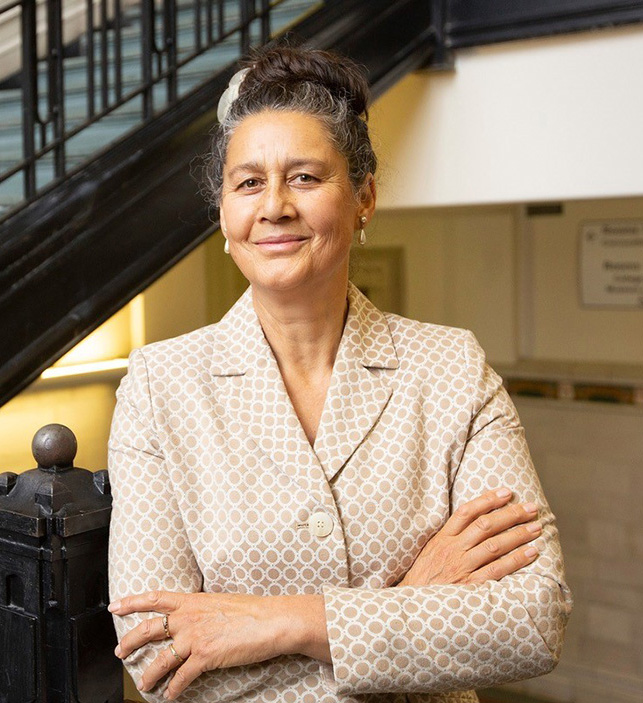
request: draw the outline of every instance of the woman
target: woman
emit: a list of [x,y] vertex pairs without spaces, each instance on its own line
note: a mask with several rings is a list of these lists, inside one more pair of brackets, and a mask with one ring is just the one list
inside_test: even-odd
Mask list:
[[119,393],[110,442],[110,474],[114,498],[110,552],[111,606],[120,640],[117,652],[148,700],[329,702],[334,701],[476,701],[472,688],[541,674],[555,666],[570,605],[554,523],[530,461],[515,410],[471,333],[380,313],[348,280],[349,249],[356,232],[361,241],[375,208],[375,160],[366,126],[367,84],[357,69],[344,59],[320,52],[283,48],[267,51],[233,79],[220,107],[220,126],[214,137],[210,176],[211,195],[219,206],[225,246],[252,285],[220,323],[134,352]]

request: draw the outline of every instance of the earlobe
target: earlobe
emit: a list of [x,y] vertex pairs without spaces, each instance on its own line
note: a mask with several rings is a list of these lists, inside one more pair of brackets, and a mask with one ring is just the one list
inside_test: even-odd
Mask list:
[[229,241],[227,235],[227,229],[225,223],[225,218],[222,209],[220,209],[220,228],[225,240],[224,245],[224,254],[230,254],[230,248]]

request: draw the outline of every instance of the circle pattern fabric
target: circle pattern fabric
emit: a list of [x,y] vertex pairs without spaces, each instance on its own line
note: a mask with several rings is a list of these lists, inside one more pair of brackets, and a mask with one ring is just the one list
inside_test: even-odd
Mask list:
[[[256,665],[204,672],[178,699],[195,703],[242,702],[317,703],[451,703],[478,700],[471,689],[538,675],[551,669],[558,658],[571,601],[565,582],[556,526],[535,474],[515,409],[471,332],[413,321],[378,311],[351,283],[348,291],[349,309],[314,447],[310,446],[289,399],[276,362],[256,316],[249,289],[220,323],[132,352],[128,374],[120,386],[110,441],[109,471],[114,501],[110,532],[110,598],[152,590],[222,592],[270,595],[324,593],[332,665],[301,656],[284,656]],[[544,532],[536,542],[541,554],[532,565],[500,581],[477,586],[395,587],[420,551],[458,506],[491,488],[510,487],[516,501],[537,501]],[[136,681],[166,643],[153,641],[130,655],[124,664]],[[114,618],[119,638],[151,613]],[[156,703],[164,701],[167,677],[143,697]],[[310,529],[310,517],[322,513],[325,529]]]

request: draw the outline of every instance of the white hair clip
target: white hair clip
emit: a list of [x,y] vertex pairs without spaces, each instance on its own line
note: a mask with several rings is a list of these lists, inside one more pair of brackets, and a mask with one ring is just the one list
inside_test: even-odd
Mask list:
[[228,86],[220,98],[217,109],[217,116],[219,123],[223,122],[232,104],[237,98],[239,94],[241,84],[247,74],[250,70],[250,68],[244,68],[235,73],[230,80]]

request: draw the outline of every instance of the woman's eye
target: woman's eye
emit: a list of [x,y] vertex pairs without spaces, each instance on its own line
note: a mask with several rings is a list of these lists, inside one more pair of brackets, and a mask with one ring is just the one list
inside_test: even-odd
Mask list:
[[315,181],[316,179],[312,176],[309,174],[304,173],[302,174],[298,174],[295,178],[294,180],[299,183],[311,183]]
[[249,178],[251,179],[247,179],[241,183],[241,188],[248,189],[252,189],[258,186],[258,180],[253,178]]

